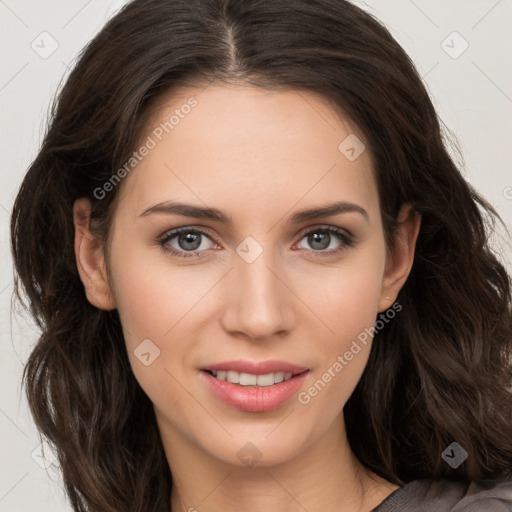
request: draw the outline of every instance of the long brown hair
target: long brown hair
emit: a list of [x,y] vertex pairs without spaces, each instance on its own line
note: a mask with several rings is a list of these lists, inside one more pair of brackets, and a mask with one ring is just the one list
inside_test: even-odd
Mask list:
[[[23,377],[30,406],[37,427],[58,452],[66,490],[75,511],[168,511],[172,480],[151,403],[135,379],[129,364],[118,312],[98,310],[88,302],[75,263],[72,207],[76,198],[88,197],[92,204],[92,218],[99,237],[106,241],[120,186],[99,200],[95,194],[129,158],[148,118],[152,100],[178,86],[236,80],[270,89],[293,89],[313,92],[328,100],[360,128],[372,150],[386,240],[392,239],[397,211],[408,201],[423,216],[411,275],[397,297],[404,310],[376,334],[367,367],[344,409],[350,446],[360,461],[376,473],[397,484],[424,477],[479,481],[510,473],[512,462],[512,409],[511,380],[512,315],[510,277],[487,243],[498,214],[464,179],[449,154],[434,107],[413,63],[384,26],[366,12],[343,0],[135,0],[123,8],[86,47],[56,100],[40,152],[28,170],[13,208],[11,231],[18,299],[28,305],[42,333],[28,360]],[[455,440],[470,454],[459,468],[453,469],[441,459],[442,451]]]

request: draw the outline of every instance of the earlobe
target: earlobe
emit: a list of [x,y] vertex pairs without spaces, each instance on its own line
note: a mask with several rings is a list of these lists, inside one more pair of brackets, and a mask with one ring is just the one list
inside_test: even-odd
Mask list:
[[378,311],[380,312],[384,311],[392,305],[402,287],[405,283],[410,273],[413,263],[417,238],[419,233],[421,222],[421,215],[414,210],[411,204],[407,203],[401,206],[397,219],[398,225],[396,229],[392,245],[389,250],[387,257],[386,265]]
[[74,249],[78,271],[85,288],[87,298],[90,303],[100,309],[107,310],[111,310],[117,308],[111,290],[110,283],[108,282],[103,244],[93,236],[90,230],[90,216],[91,208],[90,201],[85,198],[81,198],[75,201],[73,208],[73,215],[75,230]]

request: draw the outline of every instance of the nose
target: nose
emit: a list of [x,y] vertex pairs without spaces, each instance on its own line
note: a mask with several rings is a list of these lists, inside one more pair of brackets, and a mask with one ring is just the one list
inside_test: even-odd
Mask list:
[[290,287],[287,277],[281,266],[277,265],[270,251],[264,251],[255,261],[249,262],[240,257],[235,258],[234,267],[226,280],[224,292],[227,299],[223,302],[222,327],[233,336],[243,337],[256,341],[265,341],[278,335],[282,336],[293,329],[297,318],[294,308],[298,301]]

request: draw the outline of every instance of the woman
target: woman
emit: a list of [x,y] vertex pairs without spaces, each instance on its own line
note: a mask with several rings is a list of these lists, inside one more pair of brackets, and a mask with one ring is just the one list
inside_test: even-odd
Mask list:
[[496,212],[463,178],[446,151],[436,112],[410,59],[379,21],[346,1],[133,0],[87,46],[60,94],[43,147],[28,172],[15,203],[12,220],[12,245],[18,279],[42,333],[23,374],[35,423],[57,451],[69,499],[75,511],[278,511],[512,510],[511,294],[509,276],[486,242]]

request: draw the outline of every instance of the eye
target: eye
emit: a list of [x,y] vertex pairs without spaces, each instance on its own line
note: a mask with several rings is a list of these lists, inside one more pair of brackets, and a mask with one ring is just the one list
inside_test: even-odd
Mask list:
[[[205,250],[210,248],[210,246],[205,247],[204,238],[205,237],[212,241],[209,235],[201,229],[184,227],[186,228],[179,228],[166,233],[163,238],[158,241],[164,251],[178,257],[198,257],[197,251],[202,252]],[[175,245],[170,244],[174,241]]]
[[[345,231],[337,228],[329,227],[318,227],[303,234],[302,240],[306,238],[307,242],[313,250],[312,253],[323,253],[317,256],[332,255],[354,245],[355,241],[354,236]],[[330,250],[324,250],[330,248]],[[336,247],[336,242],[338,243]]]
[[[204,230],[198,228],[182,227],[167,232],[157,241],[164,251],[174,256],[182,258],[197,257],[201,257],[201,253],[211,248],[214,243],[211,236]],[[306,239],[312,250],[309,251],[317,256],[329,256],[338,253],[355,244],[355,238],[351,234],[344,230],[332,227],[319,227],[308,231],[303,234],[301,240]],[[205,243],[206,238],[211,243]]]

